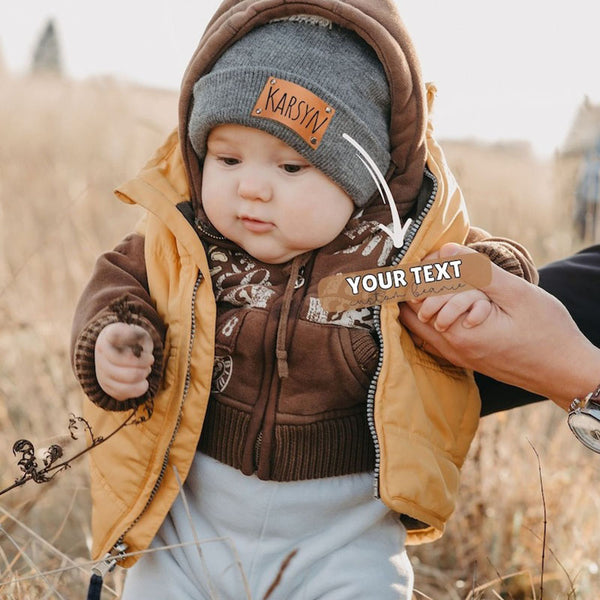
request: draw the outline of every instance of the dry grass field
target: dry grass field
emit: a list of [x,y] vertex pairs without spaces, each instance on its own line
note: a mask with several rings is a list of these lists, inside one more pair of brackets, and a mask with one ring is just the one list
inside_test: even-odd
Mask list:
[[[8,487],[19,475],[11,447],[18,438],[30,439],[37,449],[59,441],[71,452],[76,443],[67,441],[68,413],[80,414],[82,398],[70,370],[68,351],[70,322],[76,300],[97,256],[128,232],[139,216],[135,209],[120,204],[110,193],[114,186],[135,173],[176,122],[176,96],[172,93],[134,88],[105,79],[80,83],[49,79],[14,78],[4,75],[0,77],[0,417],[0,488]],[[416,572],[416,598],[459,600],[506,598],[517,600],[540,598],[540,575],[544,578],[543,599],[597,600],[600,591],[599,558],[600,496],[596,490],[600,473],[600,459],[580,446],[567,430],[564,414],[550,402],[484,419],[465,469],[459,508],[441,542],[411,550]],[[89,574],[89,503],[85,459],[43,486],[31,482],[0,497],[0,597],[8,599],[82,599]],[[499,235],[511,236],[528,246],[539,266],[574,250],[568,223],[568,202],[556,197],[553,163],[537,161],[523,145],[485,146],[464,142],[446,142],[447,157],[466,196],[473,222]],[[103,598],[117,598],[123,575],[118,572],[109,577]],[[545,502],[541,496],[540,473],[534,447],[539,455]],[[542,543],[546,510],[547,543]]]

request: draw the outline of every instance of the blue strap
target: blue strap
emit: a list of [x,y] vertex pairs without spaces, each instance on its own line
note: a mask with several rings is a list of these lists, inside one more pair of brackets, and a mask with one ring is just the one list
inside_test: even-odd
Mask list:
[[90,581],[90,584],[88,589],[87,600],[100,600],[103,583],[103,578],[96,574],[92,574]]

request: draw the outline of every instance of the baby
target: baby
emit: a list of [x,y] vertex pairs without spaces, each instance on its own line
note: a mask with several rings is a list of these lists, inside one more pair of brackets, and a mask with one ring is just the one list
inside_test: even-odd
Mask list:
[[[99,447],[92,458],[94,556],[110,555],[128,567],[136,561],[118,553],[170,546],[172,550],[145,555],[128,574],[123,598],[265,597],[286,564],[272,598],[411,598],[413,578],[404,545],[439,538],[454,507],[459,471],[477,426],[480,404],[471,373],[439,363],[418,349],[399,323],[396,303],[329,314],[320,303],[317,288],[323,277],[417,261],[446,241],[467,242],[516,274],[535,277],[530,258],[518,245],[469,229],[460,191],[454,187],[440,150],[427,130],[427,98],[414,53],[391,1],[364,10],[361,2],[319,2],[310,5],[311,14],[290,14],[290,2],[225,2],[213,19],[186,73],[181,95],[179,136],[172,136],[136,180],[117,190],[122,199],[145,206],[148,214],[136,231],[113,252],[102,256],[79,304],[74,325],[74,367],[92,403],[87,408],[90,422],[118,423],[118,411],[144,407],[152,417],[121,432],[118,444]],[[440,326],[460,319],[475,327],[490,313],[491,304],[483,292],[471,291],[427,303],[427,319],[436,313]],[[399,213],[413,220],[400,249],[378,227],[390,224],[390,210],[343,133],[358,141],[387,179]],[[214,540],[201,557],[192,542],[207,539]]]

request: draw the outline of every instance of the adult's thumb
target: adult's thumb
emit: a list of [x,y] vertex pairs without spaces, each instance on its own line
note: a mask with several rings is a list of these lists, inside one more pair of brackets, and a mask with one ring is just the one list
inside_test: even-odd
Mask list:
[[440,258],[450,258],[450,257],[462,254],[475,253],[476,251],[466,246],[456,243],[452,242],[444,244],[440,249],[439,254]]

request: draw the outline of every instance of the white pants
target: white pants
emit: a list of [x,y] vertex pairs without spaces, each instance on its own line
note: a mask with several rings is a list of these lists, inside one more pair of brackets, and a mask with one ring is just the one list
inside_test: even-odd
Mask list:
[[128,571],[122,600],[214,600],[262,600],[280,573],[283,561],[296,549],[268,600],[369,600],[408,600],[412,597],[413,573],[404,548],[406,531],[390,511],[372,496],[372,474],[360,474],[296,482],[273,482],[245,476],[239,471],[198,453],[183,489],[191,519],[180,494],[152,544],[152,549],[199,540],[201,544],[146,554]]

